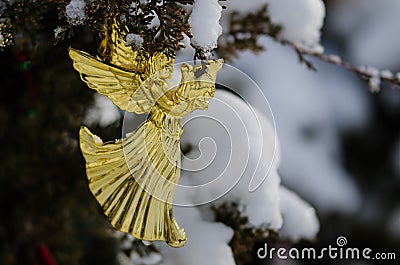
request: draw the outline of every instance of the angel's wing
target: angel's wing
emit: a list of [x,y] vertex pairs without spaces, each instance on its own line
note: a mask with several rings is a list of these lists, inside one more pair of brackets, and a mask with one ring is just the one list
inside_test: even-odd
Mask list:
[[125,70],[132,71],[136,73],[140,73],[144,75],[148,78],[158,71],[162,70],[165,66],[172,66],[173,62],[173,58],[170,58],[162,53],[156,53],[151,56],[144,51],[139,52],[132,49],[132,47],[126,44],[126,36],[129,32],[129,30],[126,26],[122,26],[117,20],[117,18],[113,18],[108,20],[104,30],[104,34],[103,39],[98,48],[101,60],[112,65]]
[[85,52],[80,51],[70,48],[69,53],[70,56],[73,61],[73,66],[80,74],[81,78],[89,87],[106,96],[116,105],[121,109],[131,112],[142,113],[149,112],[152,106],[154,105],[158,95],[154,95],[154,91],[145,87],[147,86],[142,86],[143,82],[142,77],[137,73],[121,69],[115,66],[110,65],[103,62]]
[[118,23],[116,18],[108,19],[103,34],[104,34],[103,39],[98,48],[99,53],[102,60],[110,64],[129,71],[143,72],[144,66],[138,52],[133,50],[131,46],[126,46],[125,43],[126,36],[129,32],[126,26],[124,27]]

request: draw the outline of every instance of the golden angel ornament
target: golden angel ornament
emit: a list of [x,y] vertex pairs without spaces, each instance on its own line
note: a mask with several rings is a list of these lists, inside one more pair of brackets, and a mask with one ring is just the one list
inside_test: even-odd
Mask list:
[[181,154],[180,147],[180,137],[183,131],[181,117],[197,109],[207,109],[209,99],[214,96],[216,75],[223,65],[223,60],[212,60],[197,66],[182,63],[181,70],[182,76],[179,86],[172,90],[168,88],[167,80],[171,78],[173,70],[173,59],[161,53],[146,57],[125,44],[124,37],[128,30],[119,26],[114,19],[106,26],[104,38],[99,47],[100,56],[96,57],[71,48],[69,52],[74,67],[80,74],[81,78],[89,87],[106,96],[122,110],[138,113],[148,113],[147,120],[135,131],[122,140],[104,143],[86,127],[80,129],[80,146],[86,162],[86,171],[90,189],[113,226],[118,230],[129,233],[137,238],[148,241],[162,240],[174,247],[182,247],[186,241],[184,229],[180,228],[173,215],[172,206],[174,194],[180,175]]

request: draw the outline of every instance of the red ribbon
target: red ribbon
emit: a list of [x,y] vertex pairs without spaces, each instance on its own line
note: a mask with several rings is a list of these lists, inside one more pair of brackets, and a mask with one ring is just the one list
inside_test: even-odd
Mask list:
[[36,247],[36,256],[37,260],[40,265],[56,265],[56,263],[53,257],[52,256],[50,251],[46,245],[41,245]]

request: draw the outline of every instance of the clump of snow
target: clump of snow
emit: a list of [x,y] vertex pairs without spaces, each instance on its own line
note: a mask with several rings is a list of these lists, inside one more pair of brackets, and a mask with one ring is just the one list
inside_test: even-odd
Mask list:
[[295,193],[281,186],[280,191],[280,205],[283,218],[283,225],[279,232],[280,237],[289,239],[295,242],[301,239],[307,239],[311,240],[314,239],[319,230],[320,226],[314,208],[304,201]]
[[63,31],[61,27],[58,27],[54,29],[54,33],[56,40],[62,32]]
[[191,27],[191,32],[193,36],[191,42],[194,46],[202,49],[207,52],[211,51],[217,47],[217,42],[218,38],[222,33],[222,28],[219,22],[221,15],[222,8],[219,4],[217,0],[195,0],[193,7],[192,12],[189,19],[189,23]]
[[380,89],[381,81],[380,76],[372,76],[369,81],[369,85],[371,90],[371,92],[375,92],[375,93],[380,91]]
[[126,41],[125,45],[129,46],[130,45],[135,46],[133,47],[140,48],[142,45],[144,40],[143,37],[137,34],[130,33],[126,35]]
[[132,247],[132,245],[133,241],[138,240],[131,235],[130,234],[121,232],[117,230],[112,230],[115,237],[119,239],[121,243],[119,247],[123,250],[126,250]]
[[320,37],[320,29],[322,28],[325,15],[325,7],[322,0],[303,0],[299,1],[285,0],[270,0],[270,9],[272,22],[283,25],[283,28],[281,37],[296,43],[304,44],[310,46],[318,45]]
[[[174,207],[174,213],[178,223],[184,227],[188,240],[183,248],[174,249],[161,242],[155,242],[155,246],[161,253],[163,257],[163,265],[184,265],[188,264],[195,265],[211,264],[220,265],[234,265],[235,263],[232,251],[228,244],[233,236],[233,230],[225,225],[221,223],[212,222],[204,220],[198,207]],[[188,196],[188,194],[181,194],[177,196]],[[186,198],[177,198],[183,200]]]
[[0,47],[5,47],[6,46],[5,41],[5,40],[4,36],[0,33]]
[[371,66],[361,66],[360,65],[359,70],[371,76],[369,80],[369,85],[371,92],[378,92],[380,91],[381,79],[381,75],[382,73],[387,75],[388,74],[387,71],[381,71],[375,67]]
[[154,15],[154,16],[149,26],[150,28],[154,27],[158,27],[160,25],[160,21],[158,16],[155,12]]
[[230,0],[224,3],[227,7],[227,15],[229,15],[229,11],[238,11],[242,13],[254,12],[258,10],[266,4],[268,4],[271,21],[275,24],[280,24],[283,28],[280,36],[281,38],[295,43],[301,45],[312,47],[319,47],[320,31],[323,25],[325,14],[325,7],[323,1],[319,0],[299,0],[295,1],[289,0],[255,0],[251,1],[235,0]]
[[386,69],[382,70],[380,75],[381,75],[382,78],[392,79],[394,76],[394,75],[390,70]]
[[373,66],[365,66],[363,65],[359,67],[360,70],[372,76],[379,76],[380,72],[379,69]]
[[324,53],[325,49],[322,45],[316,45],[314,46],[310,47],[312,48],[306,47],[309,49],[315,54],[319,54],[320,55]]
[[85,121],[88,125],[94,125],[98,124],[102,127],[105,127],[119,120],[121,116],[119,109],[110,101],[107,97],[97,93],[94,96],[94,105],[90,108],[88,110],[86,114]]
[[155,265],[160,264],[161,260],[162,262],[162,257],[160,254],[153,252],[146,256],[142,257],[136,252],[132,252],[130,256],[130,260],[134,263],[131,264],[138,264]]
[[332,62],[336,64],[341,64],[342,62],[342,60],[340,56],[336,55],[328,55],[328,59]]
[[133,261],[123,252],[121,252],[121,251],[117,253],[116,258],[119,264],[122,265],[134,265]]
[[66,14],[68,22],[72,25],[82,25],[86,18],[85,12],[85,8],[86,4],[84,0],[71,0],[71,1],[66,7]]

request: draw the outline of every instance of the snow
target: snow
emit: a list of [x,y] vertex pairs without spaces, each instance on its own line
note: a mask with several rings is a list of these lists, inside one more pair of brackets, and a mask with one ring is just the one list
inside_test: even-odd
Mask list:
[[160,264],[161,260],[162,262],[162,257],[160,254],[156,253],[153,252],[146,256],[142,257],[136,252],[132,252],[129,259],[133,261],[133,264],[138,264],[155,265]]
[[[265,112],[261,113],[256,109],[252,109],[243,100],[229,92],[217,90],[215,97],[210,100],[209,109],[195,112],[185,118],[184,133],[181,138],[182,146],[190,144],[194,147],[182,160],[182,169],[180,183],[175,194],[174,205],[174,214],[177,221],[186,231],[188,239],[185,246],[179,249],[174,249],[161,242],[155,242],[154,246],[158,249],[163,257],[162,264],[214,264],[218,265],[235,264],[229,244],[233,234],[232,229],[220,223],[214,222],[214,214],[210,209],[210,204],[199,207],[195,205],[207,202],[217,206],[225,202],[238,201],[243,215],[248,216],[250,224],[257,227],[261,226],[276,230],[286,226],[284,234],[289,238],[314,238],[319,229],[318,221],[315,213],[309,205],[300,198],[293,195],[288,195],[280,184],[280,177],[277,171],[280,159],[279,145],[276,146],[276,152],[274,157],[274,142],[276,138],[271,119]],[[261,180],[261,174],[269,171],[266,180],[253,192],[249,191],[249,183],[252,179]],[[124,122],[138,124],[143,121],[143,116],[133,115],[127,117]],[[295,231],[290,229],[292,222],[299,222],[303,225]],[[224,181],[214,182],[202,189],[198,185],[205,185],[219,176]],[[225,67],[219,74],[230,74]],[[281,203],[281,196],[284,196],[284,204]],[[243,83],[250,90],[250,85]],[[236,186],[229,190],[237,181]],[[262,162],[257,165],[258,160]]]
[[58,27],[54,29],[54,35],[56,39],[57,39],[62,31],[62,28],[60,27]]
[[193,36],[191,42],[194,46],[202,49],[206,52],[210,51],[217,47],[217,43],[218,37],[222,34],[222,30],[221,26],[219,22],[221,15],[222,8],[219,4],[217,0],[195,0],[193,7],[192,12],[189,19],[189,23],[191,27],[191,32]]
[[386,69],[382,70],[380,75],[381,75],[382,78],[391,79],[395,76],[394,75],[390,70]]
[[[337,69],[324,65],[317,65],[318,73],[312,72],[299,62],[293,51],[274,42],[267,38],[261,40],[262,44],[268,47],[268,51],[255,55],[249,52],[242,53],[239,60],[235,62],[236,66],[250,74],[253,79],[261,86],[271,105],[276,121],[278,134],[282,149],[282,162],[279,168],[284,183],[315,205],[318,211],[329,212],[355,213],[360,208],[361,198],[359,190],[337,158],[340,153],[338,139],[340,130],[361,127],[368,119],[368,107],[365,94],[357,90],[355,80]],[[249,90],[243,89],[241,94],[248,96]]]
[[[121,252],[118,252],[116,258],[119,264],[122,265],[134,265],[133,261],[128,257],[127,257],[125,253]],[[151,264],[147,264],[145,265],[149,265]]]
[[85,118],[84,122],[89,125],[94,125],[99,124],[101,127],[105,127],[117,121],[122,117],[119,110],[107,97],[97,93],[94,96],[94,105],[88,109]]
[[4,36],[0,33],[0,47],[5,47],[5,40]]
[[[257,166],[261,168],[260,172],[267,170],[273,155],[273,143],[276,139],[272,124],[264,115],[251,108],[240,98],[229,92],[217,90],[215,98],[210,101],[209,109],[205,111],[199,111],[197,116],[184,127],[185,131],[182,137],[182,147],[189,143],[195,147],[200,144],[200,150],[193,149],[182,162],[182,172],[180,184],[184,184],[193,188],[180,190],[179,186],[173,203],[186,201],[186,205],[195,205],[201,201],[208,201],[216,194],[226,194],[211,203],[217,206],[225,202],[238,201],[242,207],[242,214],[249,217],[249,223],[256,227],[267,227],[271,229],[279,230],[282,226],[282,213],[283,215],[283,234],[289,238],[297,240],[301,238],[314,238],[319,229],[319,223],[313,208],[297,196],[280,185],[280,178],[277,172],[277,168],[279,164],[279,146],[277,146],[277,154],[267,178],[253,193],[248,190],[253,171],[248,169]],[[185,228],[188,240],[185,246],[180,249],[173,249],[162,243],[156,241],[155,245],[164,257],[163,264],[214,264],[218,265],[235,264],[233,259],[232,252],[228,244],[233,235],[232,229],[220,223],[214,222],[213,212],[209,211],[210,204],[203,207],[174,207],[174,213],[178,223]],[[235,172],[242,172],[244,156],[245,152],[249,152],[247,168],[235,187],[227,193],[223,183],[214,183],[205,190],[196,190],[196,185],[206,183],[215,177],[222,167],[227,182],[236,182]],[[255,147],[264,142],[260,166],[256,163],[259,150]],[[242,126],[246,129],[249,137],[245,138],[237,132],[242,130]],[[201,142],[201,139],[213,140],[218,146]],[[242,150],[232,157],[229,148]],[[204,168],[204,160],[208,161],[209,157],[213,158],[212,163]],[[255,130],[258,126],[262,127],[262,136]],[[216,147],[216,156],[206,156],[214,153]],[[229,138],[229,144],[222,139]],[[229,161],[222,158],[231,157]]]
[[238,11],[244,13],[253,12],[259,9],[266,4],[268,4],[271,21],[275,24],[279,24],[283,26],[280,38],[293,42],[299,45],[303,45],[313,47],[319,47],[320,31],[323,25],[325,14],[325,7],[323,1],[319,0],[299,0],[295,1],[289,0],[255,0],[251,1],[235,0],[230,0],[224,3],[227,7],[228,12]]
[[[178,223],[184,228],[188,239],[184,247],[177,249],[172,248],[162,242],[155,242],[155,246],[161,253],[163,257],[163,265],[184,265],[188,264],[195,265],[209,264],[222,265],[231,265],[235,264],[232,251],[228,245],[233,235],[233,230],[221,223],[211,222],[204,220],[198,207],[174,207],[174,213]],[[187,198],[178,198],[178,200],[188,200],[188,194],[181,194],[177,196],[183,196]]]
[[270,9],[272,22],[283,25],[282,38],[289,40],[296,43],[304,44],[309,46],[313,46],[318,44],[320,37],[320,30],[323,24],[323,20],[325,16],[325,8],[323,2],[320,0],[303,0],[299,1],[285,0],[286,1],[279,0],[270,1]]
[[86,4],[84,0],[71,0],[71,1],[66,7],[66,14],[68,22],[72,25],[77,26],[75,25],[80,25],[84,22],[86,17],[85,14],[85,8]]
[[[194,113],[187,116],[186,120],[190,120],[184,127],[184,133],[181,139],[182,146],[189,144],[195,147],[199,146],[200,150],[194,148],[182,162],[182,167],[187,177],[181,177],[183,183],[191,187],[188,191],[194,204],[201,204],[211,201],[216,204],[237,200],[245,207],[244,214],[249,217],[249,222],[257,227],[264,224],[272,229],[280,229],[282,222],[279,206],[279,189],[280,179],[276,169],[280,159],[275,156],[274,148],[276,139],[274,130],[270,122],[266,120],[262,114],[255,112],[244,102],[238,97],[226,91],[217,91],[215,98],[210,101],[208,110]],[[253,178],[261,180],[271,167],[268,177],[255,192],[249,192],[249,184]],[[178,186],[177,193],[181,191]]]
[[375,76],[371,77],[369,81],[369,85],[371,89],[371,92],[379,92],[380,90],[381,80],[379,76]]
[[360,69],[361,71],[366,73],[372,76],[379,76],[379,72],[380,72],[378,68],[371,66],[367,66],[363,65],[359,67],[359,71]]
[[141,36],[137,34],[130,33],[126,35],[126,41],[125,45],[130,46],[128,45],[133,45],[133,46],[138,48],[142,46],[144,40]]
[[340,56],[336,55],[330,55],[329,54],[328,59],[336,64],[341,64],[342,62],[342,58],[341,60]]
[[149,28],[156,27],[160,26],[160,21],[158,16],[155,12],[154,15],[154,16],[149,26]]
[[281,186],[280,191],[280,205],[283,218],[283,225],[279,232],[280,237],[290,239],[293,243],[301,239],[307,239],[311,240],[314,239],[319,230],[320,226],[314,208],[304,201],[295,193]]

